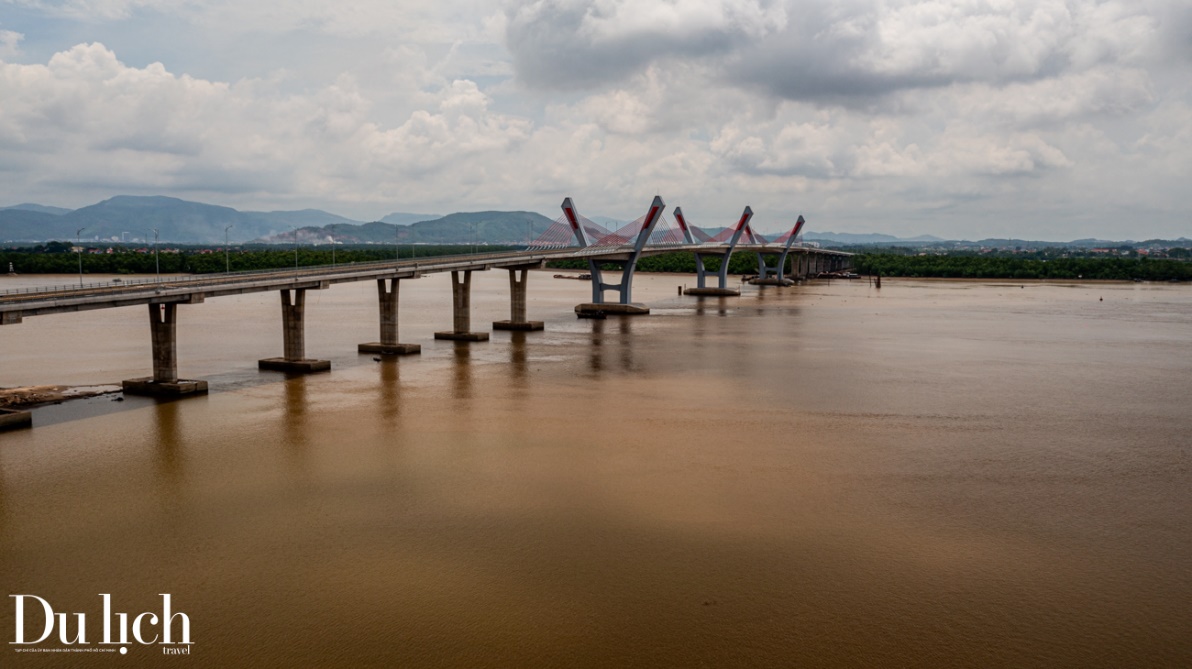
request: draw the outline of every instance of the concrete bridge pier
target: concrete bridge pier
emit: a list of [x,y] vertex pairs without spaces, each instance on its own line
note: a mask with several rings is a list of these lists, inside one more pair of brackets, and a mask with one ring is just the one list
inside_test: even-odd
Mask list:
[[[693,288],[684,289],[684,295],[695,296],[740,296],[740,289],[728,288],[728,281],[727,276],[731,254],[731,250],[726,254],[708,254],[696,252],[695,256],[697,273],[697,286]],[[721,261],[720,267],[716,274],[718,282],[718,287],[706,287],[707,270],[704,264],[704,257],[719,257]]]
[[169,397],[175,397],[196,394],[205,394],[209,391],[207,381],[179,379],[177,371],[177,303],[151,303],[147,305],[150,323],[153,365],[153,376],[126,380],[121,383],[124,394]]
[[795,282],[785,277],[785,268],[789,250],[786,250],[778,254],[776,266],[771,266],[766,262],[765,255],[774,255],[761,252],[757,252],[758,272],[758,277],[748,282],[753,285],[789,286]]
[[258,363],[259,369],[299,374],[326,371],[330,369],[330,361],[305,358],[304,321],[304,308],[306,288],[280,289],[282,313],[284,352],[284,357],[261,359]]
[[490,336],[488,332],[470,332],[470,290],[472,270],[451,271],[453,302],[453,330],[437,332],[433,336],[438,340],[448,340],[472,342],[487,341]]
[[422,347],[418,344],[398,343],[398,315],[400,278],[377,279],[377,287],[379,304],[380,342],[364,343],[358,345],[358,353],[377,353],[385,355],[403,355],[420,353]]
[[[702,253],[698,251],[694,252],[697,272],[697,287],[684,289],[684,294],[694,296],[740,296],[740,290],[728,287],[727,273],[733,252],[737,244],[748,228],[748,224],[752,216],[752,210],[747,205],[740,219],[728,244],[728,248],[720,253]],[[704,263],[704,257],[719,257],[721,265],[717,273],[718,287],[710,288],[706,286],[707,270]],[[674,214],[676,220],[679,224],[687,244],[695,244],[696,241],[682,211],[681,207],[676,207]]]
[[[641,257],[642,252],[662,214],[665,204],[660,196],[655,196],[631,250],[620,256],[600,259],[588,258],[592,287],[592,302],[575,306],[575,312],[580,315],[589,314],[642,315],[650,313],[649,308],[643,304],[632,302],[632,282],[637,260]],[[562,208],[579,246],[589,248],[589,241],[569,196],[563,201]],[[617,285],[603,282],[603,264],[614,264],[621,273],[621,281]],[[605,303],[604,294],[607,290],[617,290],[620,298],[617,303]]]
[[505,320],[493,322],[493,329],[498,330],[527,331],[544,330],[544,322],[527,320],[527,310],[526,306],[527,292],[528,268],[508,268],[511,294],[511,316],[509,320]]
[[[757,278],[749,282],[754,285],[763,285],[786,286],[791,285],[795,282],[785,277],[787,260],[805,222],[804,218],[800,214],[795,225],[786,236],[780,251],[758,251],[756,254],[758,266]],[[766,256],[777,256],[776,264],[771,266],[767,263]]]
[[[591,314],[596,313],[622,315],[644,315],[650,313],[650,308],[644,304],[632,302],[632,281],[636,266],[636,255],[630,260],[611,259],[603,260],[589,259],[589,271],[591,275],[592,291],[592,302],[578,305],[574,308],[577,314]],[[613,263],[621,274],[621,283],[611,284],[603,282],[603,271],[601,264]],[[615,290],[618,294],[618,302],[605,302],[604,291]]]

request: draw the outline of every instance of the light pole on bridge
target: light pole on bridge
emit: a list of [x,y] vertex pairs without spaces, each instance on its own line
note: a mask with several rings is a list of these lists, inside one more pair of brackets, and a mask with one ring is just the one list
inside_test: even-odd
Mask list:
[[158,229],[152,229],[154,236],[154,251],[155,261],[156,281],[160,283],[160,266],[158,249],[159,231]]
[[82,251],[81,244],[81,232],[90,226],[85,226],[76,230],[76,247],[78,258],[79,286],[81,289],[83,286],[81,251]]
[[230,224],[225,227],[225,273],[230,273],[229,237],[229,231],[235,224]]

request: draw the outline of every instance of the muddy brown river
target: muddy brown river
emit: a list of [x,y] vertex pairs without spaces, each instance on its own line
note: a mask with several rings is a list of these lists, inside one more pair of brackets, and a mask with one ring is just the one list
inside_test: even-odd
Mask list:
[[[179,366],[183,376],[209,380],[210,396],[169,403],[106,396],[35,409],[33,429],[0,434],[0,580],[6,595],[37,595],[57,612],[86,614],[86,646],[62,644],[57,626],[42,644],[13,644],[18,598],[0,604],[0,666],[507,667],[1192,667],[1192,287],[1162,284],[1034,283],[886,280],[879,291],[860,281],[746,290],[738,299],[676,297],[688,275],[638,275],[634,298],[653,307],[651,316],[577,321],[570,308],[588,299],[588,283],[530,276],[529,317],[547,322],[545,333],[494,333],[487,343],[459,344],[431,339],[451,324],[449,275],[402,282],[401,341],[423,344],[423,355],[377,362],[354,347],[378,339],[375,285],[345,284],[307,295],[307,354],[332,360],[331,373],[292,378],[256,369],[256,360],[282,354],[280,310],[276,293],[224,297],[179,307]],[[145,307],[34,317],[0,329],[0,386],[109,383],[151,373]],[[161,644],[102,645],[102,593],[118,612],[162,612],[162,592],[191,622],[189,658],[167,657]],[[473,328],[509,317],[506,273],[489,271],[473,279]],[[25,598],[25,638],[42,634],[43,607]],[[0,280],[0,288],[71,280],[24,276]]]

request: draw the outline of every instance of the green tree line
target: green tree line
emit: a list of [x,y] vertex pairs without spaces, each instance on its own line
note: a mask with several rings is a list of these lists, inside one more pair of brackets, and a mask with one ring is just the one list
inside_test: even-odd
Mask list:
[[[676,252],[653,256],[643,257],[638,261],[637,270],[644,272],[696,273],[696,262],[693,252]],[[736,253],[730,259],[729,274],[757,274],[756,253]],[[567,260],[549,263],[550,267],[569,269],[588,270],[587,260]],[[722,261],[720,257],[709,257],[705,259],[705,268],[710,272],[718,272]],[[790,272],[793,255],[787,260],[787,272]],[[776,257],[768,257],[767,261],[771,263],[776,262]],[[604,267],[611,269],[616,266],[611,264]]]
[[1141,258],[1075,258],[1035,259],[998,256],[948,255],[921,255],[877,254],[860,254],[854,258],[854,271],[863,274],[904,277],[972,278],[993,279],[1050,279],[1069,280],[1073,279],[1179,281],[1192,280],[1192,264],[1178,260]]
[[[161,273],[219,273],[229,266],[231,271],[274,269],[298,266],[332,265],[333,255],[329,248],[299,248],[296,259],[294,250],[277,248],[233,249],[226,256],[222,250],[184,249],[155,253],[114,247],[111,253],[81,253],[83,273],[108,274],[153,274],[159,261]],[[10,263],[18,274],[74,273],[79,270],[80,255],[71,251],[72,246],[68,243],[52,242],[41,246],[11,250],[0,250],[0,274],[6,272]],[[333,256],[336,264],[393,260],[396,252],[391,248],[337,248]],[[399,249],[400,258],[427,257],[468,253],[473,247],[454,245],[420,245],[414,248],[407,245]],[[511,247],[485,246],[483,252],[507,250]]]
[[[908,255],[900,253],[864,253],[854,256],[854,271],[863,274],[904,277],[1018,279],[1187,280],[1192,280],[1192,263],[1172,259],[1130,258],[1058,258],[1046,259],[964,254],[944,255]],[[155,254],[124,247],[114,247],[111,253],[82,253],[83,273],[110,274],[154,274],[158,261],[162,273],[216,273],[225,271],[225,256],[221,249],[186,248]],[[0,274],[11,264],[17,273],[77,273],[79,257],[67,242],[53,242],[29,248],[0,250]],[[231,272],[295,267],[295,250],[273,247],[232,249],[227,257]],[[675,252],[639,259],[638,270],[645,272],[696,273],[695,256],[689,252]],[[388,260],[395,258],[394,248],[337,247],[334,257],[339,264]],[[404,246],[399,249],[400,258],[429,257],[470,252],[471,246],[447,245]],[[332,251],[328,248],[298,248],[297,266],[332,265]],[[742,251],[732,256],[729,269],[731,274],[755,274],[757,270],[756,254]],[[551,262],[550,267],[588,270],[585,259]],[[721,260],[712,256],[704,262],[709,272],[718,271]],[[513,248],[488,246],[483,251],[498,251]],[[791,271],[794,255],[788,257],[787,272]]]

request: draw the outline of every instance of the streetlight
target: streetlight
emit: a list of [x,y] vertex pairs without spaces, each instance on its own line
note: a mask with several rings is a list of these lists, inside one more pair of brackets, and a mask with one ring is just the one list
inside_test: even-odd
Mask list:
[[76,248],[78,257],[79,287],[83,288],[81,253],[81,232],[89,226],[85,226],[76,230]]
[[293,231],[294,243],[295,274],[295,277],[297,277],[298,271],[298,234],[297,236],[298,229],[296,226]]
[[230,229],[235,226],[234,224],[230,224],[225,227],[225,273],[230,273],[230,260],[228,247],[229,245],[229,238],[228,234]]
[[336,251],[335,247],[336,243],[334,237],[336,224],[330,224],[329,226],[331,230],[330,239],[331,244],[332,248],[333,264],[334,267],[336,264]]
[[400,257],[399,245],[400,231],[400,226],[396,223],[394,224],[395,232],[395,261],[399,261]]
[[154,245],[156,281],[160,283],[160,266],[158,250],[159,229],[152,229],[155,238]]

